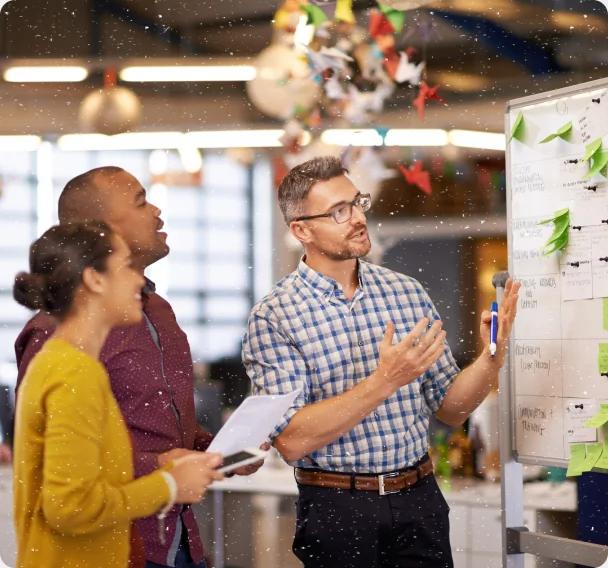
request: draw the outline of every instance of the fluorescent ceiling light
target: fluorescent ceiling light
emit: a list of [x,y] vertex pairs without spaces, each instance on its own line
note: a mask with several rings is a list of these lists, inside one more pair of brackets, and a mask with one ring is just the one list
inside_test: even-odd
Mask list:
[[390,129],[385,138],[385,146],[443,146],[448,144],[448,134],[445,130],[439,129]]
[[85,67],[77,66],[16,66],[8,67],[4,72],[4,81],[21,83],[32,82],[79,82],[86,79],[88,75],[88,71]]
[[16,151],[34,151],[38,149],[42,141],[39,136],[31,135],[4,135],[0,137],[0,151],[5,151],[9,152]]
[[186,142],[198,148],[243,148],[248,147],[253,148],[278,147],[282,147],[281,138],[284,134],[284,130],[280,129],[274,129],[270,130],[240,130],[210,131],[190,132],[185,134]]
[[466,130],[451,130],[449,133],[449,140],[452,145],[462,147],[482,149],[504,151],[506,147],[506,136],[502,133],[497,133]]
[[348,146],[383,146],[383,141],[382,136],[374,129],[330,129],[324,131],[321,135],[322,142],[329,145]]
[[190,144],[186,144],[179,147],[178,151],[184,170],[189,173],[197,173],[202,169],[203,163],[201,155],[198,148]]
[[120,79],[126,82],[196,82],[219,81],[248,81],[256,78],[256,67],[249,65],[184,65],[180,66],[136,66],[126,67],[119,72]]
[[183,134],[180,132],[137,132],[135,133],[127,133],[110,136],[102,134],[73,134],[61,136],[58,140],[58,146],[60,150],[69,151],[123,150],[167,149],[178,148],[181,144],[183,140]]
[[[133,150],[178,149],[186,147],[199,148],[240,148],[249,147],[253,148],[282,147],[281,138],[285,133],[281,128],[271,130],[243,130],[205,131],[184,133],[178,132],[143,132],[127,133],[110,136],[99,134],[72,134],[61,136],[58,140],[59,149],[65,151],[126,150]],[[306,144],[311,140],[309,135],[303,139],[302,144]]]

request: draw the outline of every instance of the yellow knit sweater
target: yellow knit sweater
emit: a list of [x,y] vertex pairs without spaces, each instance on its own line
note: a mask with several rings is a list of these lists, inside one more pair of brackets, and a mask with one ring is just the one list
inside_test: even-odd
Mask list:
[[32,361],[19,391],[16,417],[14,471],[14,514],[18,544],[17,564],[19,568],[92,567],[124,568],[128,562],[130,521],[136,518],[148,516],[158,511],[170,498],[168,486],[159,470],[134,481],[130,438],[119,409],[110,389],[109,378],[103,366],[97,361],[63,340],[50,338]]

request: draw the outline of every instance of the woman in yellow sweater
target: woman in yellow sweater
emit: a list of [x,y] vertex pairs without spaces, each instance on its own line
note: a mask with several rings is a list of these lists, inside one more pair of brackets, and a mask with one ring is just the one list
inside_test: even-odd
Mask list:
[[191,503],[200,500],[210,482],[223,476],[214,470],[221,462],[221,456],[201,453],[134,481],[130,438],[119,409],[110,389],[109,378],[98,357],[111,327],[136,323],[142,318],[141,292],[143,277],[131,267],[129,250],[124,240],[102,223],[56,226],[48,230],[30,249],[30,273],[21,273],[15,278],[14,297],[18,302],[32,309],[43,309],[59,319],[57,330],[31,362],[18,395],[14,452],[14,512],[18,544],[18,568],[93,567],[123,568],[128,564],[131,520],[157,513],[161,515],[175,503]]

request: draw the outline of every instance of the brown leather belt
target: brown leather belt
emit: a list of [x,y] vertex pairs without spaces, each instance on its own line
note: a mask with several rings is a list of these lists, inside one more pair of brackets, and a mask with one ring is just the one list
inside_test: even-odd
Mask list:
[[295,479],[299,484],[326,488],[351,489],[370,491],[376,491],[381,495],[395,493],[413,486],[419,480],[433,473],[433,463],[428,457],[415,467],[402,471],[376,475],[357,475],[309,470],[299,468],[295,468]]

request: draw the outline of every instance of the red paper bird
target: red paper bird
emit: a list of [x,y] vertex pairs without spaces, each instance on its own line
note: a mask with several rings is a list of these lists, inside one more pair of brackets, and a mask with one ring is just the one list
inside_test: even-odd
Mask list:
[[429,87],[425,81],[421,81],[420,86],[419,92],[417,96],[413,101],[413,105],[418,111],[418,113],[421,119],[424,120],[425,109],[426,101],[433,99],[443,103],[444,101],[437,93],[439,86]]
[[430,182],[430,176],[429,172],[424,170],[422,161],[418,160],[413,165],[408,168],[401,164],[398,164],[398,167],[408,184],[414,185],[421,189],[425,194],[430,195],[432,194],[432,188]]
[[371,37],[375,39],[377,36],[384,35],[389,35],[395,33],[395,29],[391,23],[384,14],[377,10],[371,12],[369,20],[369,33]]

